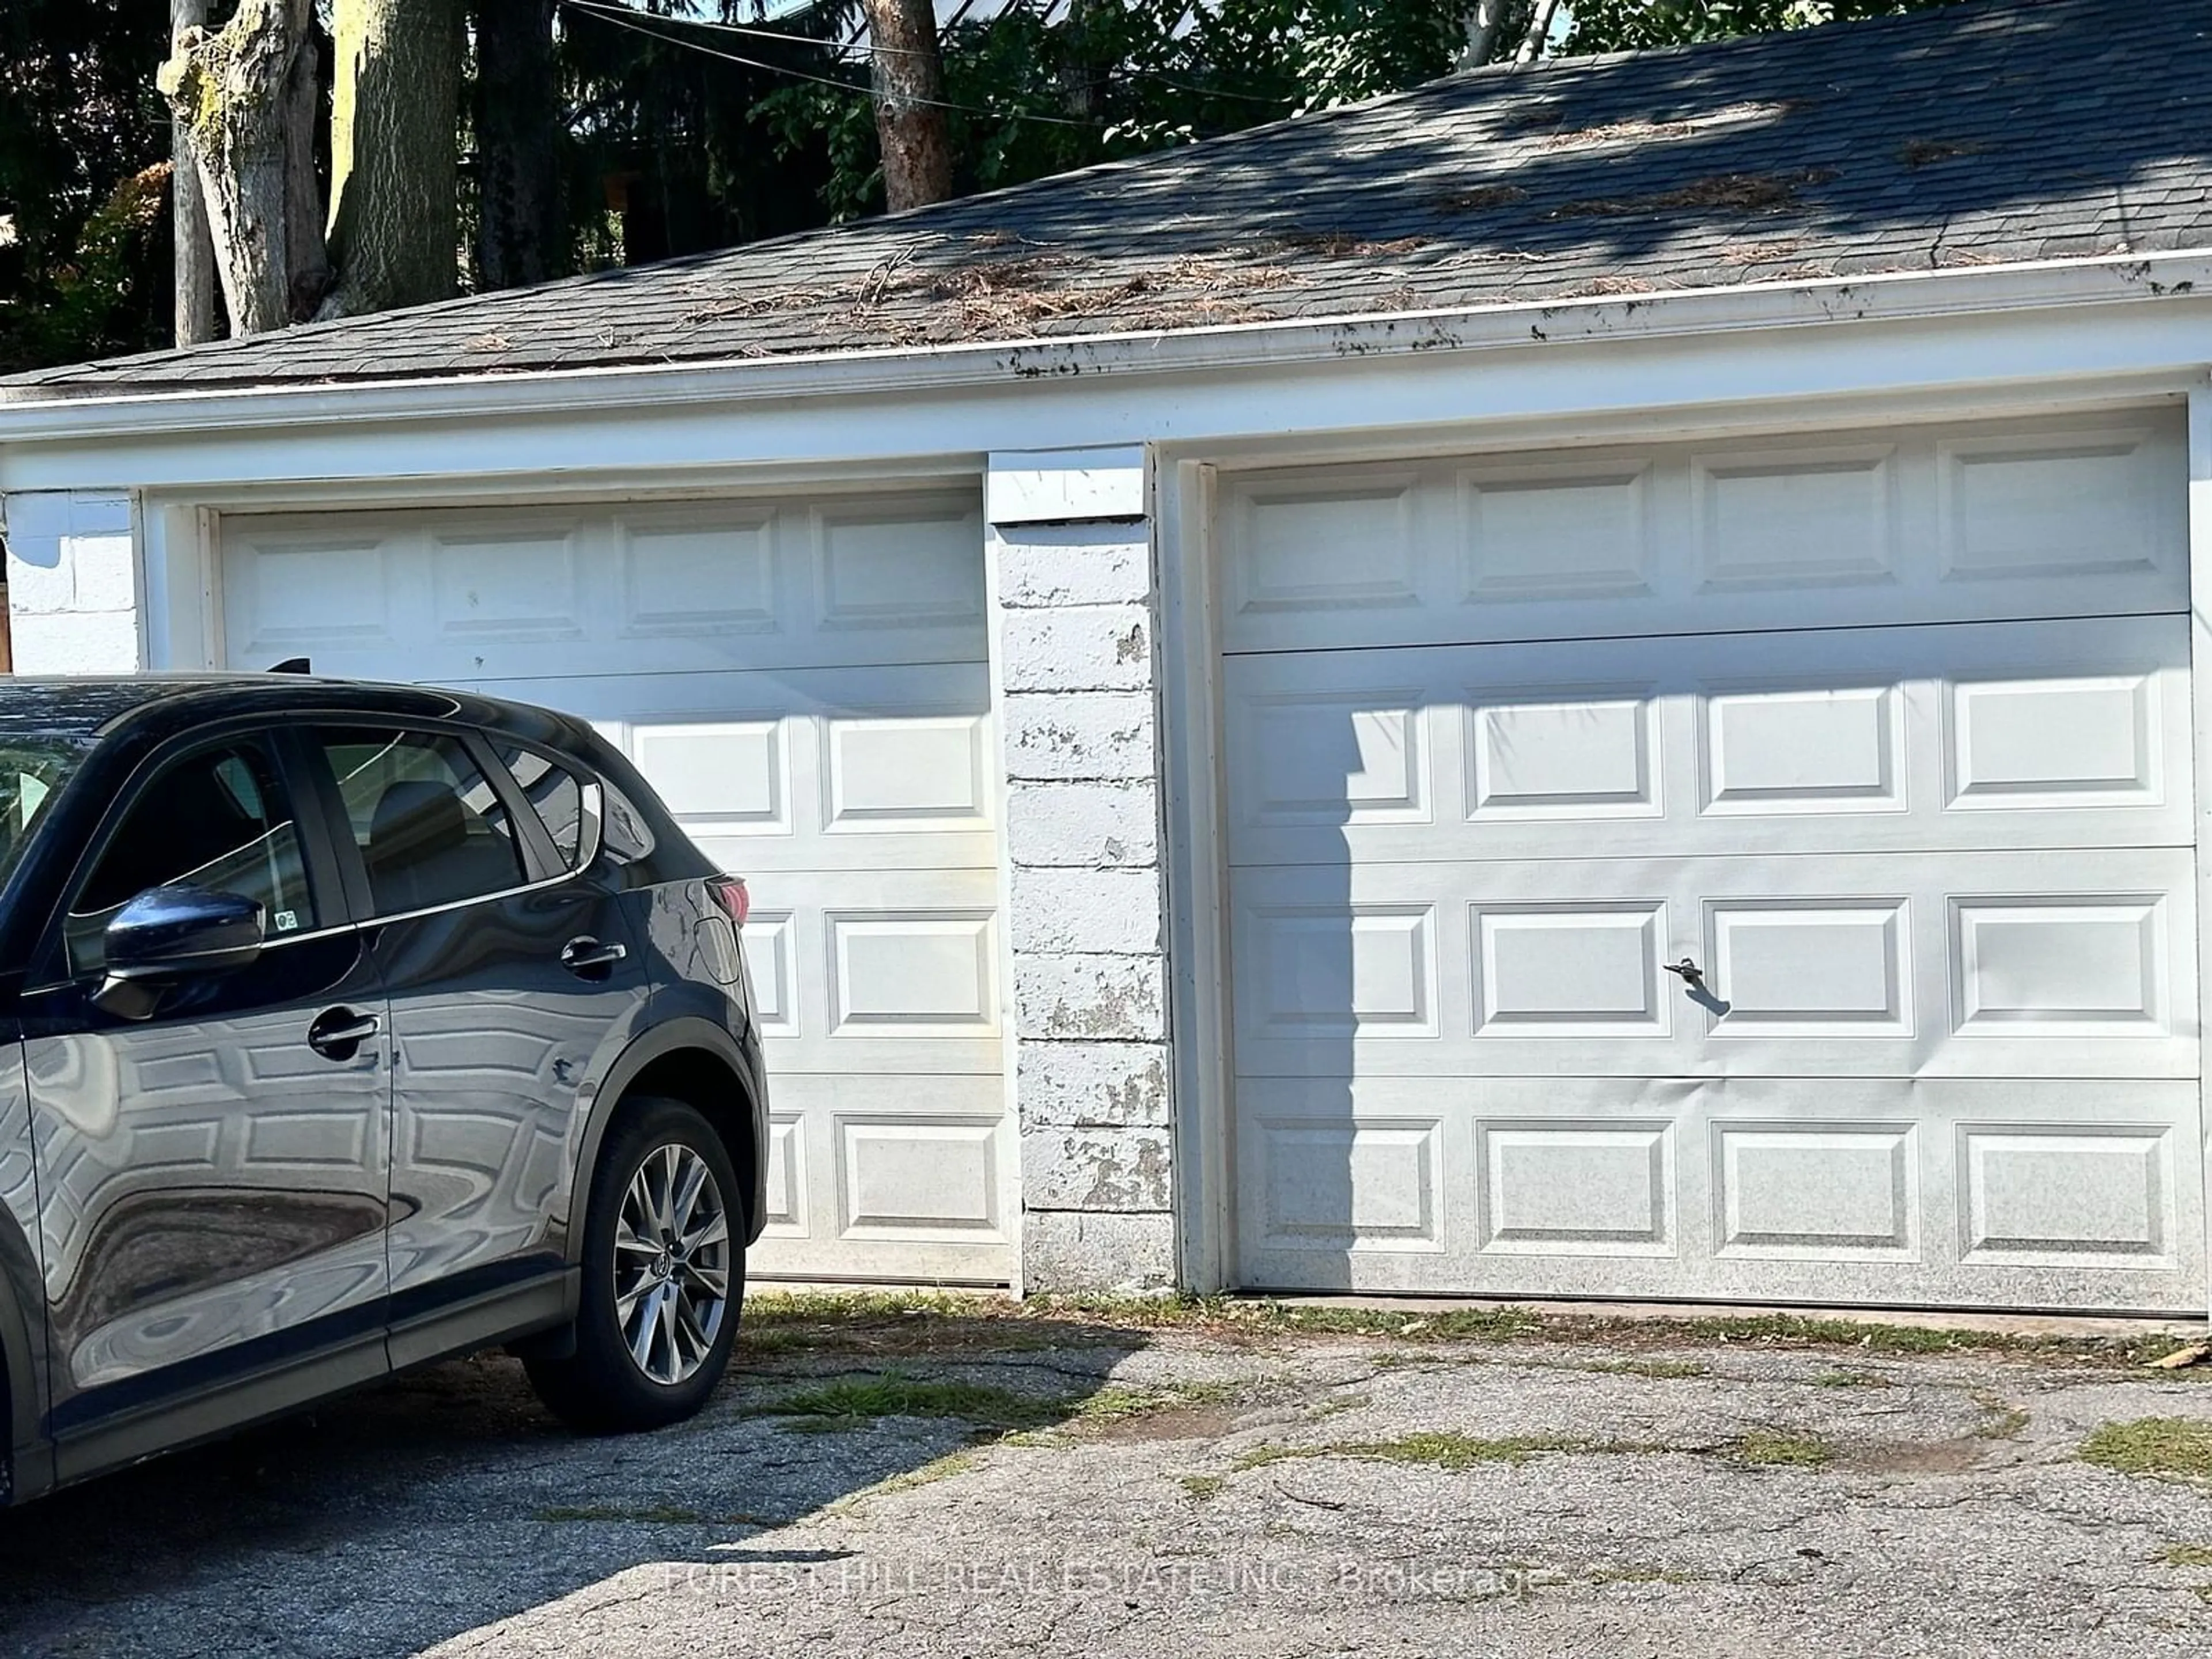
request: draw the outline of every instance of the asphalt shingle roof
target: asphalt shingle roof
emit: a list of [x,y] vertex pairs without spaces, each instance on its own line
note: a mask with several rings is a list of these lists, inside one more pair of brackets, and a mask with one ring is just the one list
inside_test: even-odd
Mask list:
[[9,397],[444,376],[1176,329],[2006,262],[2212,247],[2212,0],[1966,0],[1930,12],[1697,47],[1474,71],[1370,103],[933,208],[646,267],[198,348],[43,372],[0,383]]

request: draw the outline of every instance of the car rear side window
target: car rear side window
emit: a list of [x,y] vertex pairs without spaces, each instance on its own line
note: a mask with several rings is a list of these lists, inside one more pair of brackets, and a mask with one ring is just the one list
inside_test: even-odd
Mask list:
[[315,729],[313,742],[330,763],[354,839],[367,869],[374,915],[386,916],[443,906],[515,888],[526,881],[525,865],[507,810],[460,739],[452,734],[360,726]]
[[497,754],[540,818],[566,870],[574,871],[582,862],[584,853],[584,790],[573,772],[535,751],[501,744]]
[[64,929],[71,974],[95,971],[102,965],[105,927],[118,910],[149,888],[180,885],[249,897],[262,906],[264,934],[272,939],[314,928],[317,920],[305,872],[302,845],[276,766],[260,739],[246,739],[195,751],[168,764],[138,793],[70,905]]

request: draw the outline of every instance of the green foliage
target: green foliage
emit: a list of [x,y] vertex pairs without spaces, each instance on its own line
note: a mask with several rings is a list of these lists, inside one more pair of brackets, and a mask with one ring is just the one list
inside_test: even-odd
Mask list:
[[[564,144],[574,264],[578,269],[675,257],[817,226],[823,222],[830,165],[827,137],[818,144],[782,147],[772,143],[765,112],[778,93],[807,85],[794,74],[823,75],[825,49],[811,44],[729,36],[659,22],[640,26],[569,8],[561,10],[557,59],[568,129]],[[756,13],[749,0],[623,0],[640,13],[665,18],[750,22]],[[834,2],[772,24],[780,32],[830,41],[848,27],[854,0]],[[870,161],[875,143],[864,99],[855,99]]]
[[2155,1418],[2103,1424],[2084,1441],[2077,1455],[2082,1461],[2124,1474],[2168,1477],[2212,1478],[2212,1420],[2191,1418]]
[[167,50],[167,0],[7,0],[0,7],[0,374],[164,343],[170,318],[165,192],[168,131],[152,72]]
[[[1406,89],[1449,72],[1457,63],[1473,0],[1222,0],[1209,8],[1176,0],[1081,0],[1065,21],[1047,25],[1041,9],[1014,5],[985,21],[955,24],[943,40],[950,131],[962,193],[988,190]],[[1677,44],[1916,9],[1950,0],[1574,0],[1571,27],[1556,49],[1571,55]],[[797,82],[769,93],[757,112],[780,159],[827,162],[820,203],[833,222],[881,210],[882,190],[871,108],[865,91]],[[868,76],[864,54],[825,52],[814,72],[860,88]],[[1531,25],[1534,0],[1510,0],[1493,53],[1508,57]]]
[[[631,0],[639,22],[562,9],[557,57],[569,269],[684,255],[879,211],[882,187],[865,52],[851,48],[859,0],[831,0],[769,18],[757,0]],[[1042,6],[1009,5],[990,20],[955,24],[944,39],[948,122],[962,192],[984,191],[1401,90],[1449,71],[1461,52],[1469,0],[1078,0],[1066,19],[1047,25]],[[165,0],[4,0],[0,15],[0,373],[160,345],[168,338],[170,251],[164,174],[169,118],[152,80],[168,48]],[[1562,51],[1575,53],[1674,44],[1916,9],[1943,0],[1571,0]],[[1510,0],[1498,38],[1502,55],[1526,32],[1535,0]],[[709,33],[679,19],[757,25],[798,40]]]
[[1035,1426],[1059,1420],[1067,1413],[1067,1401],[1024,1395],[988,1385],[918,1377],[896,1369],[876,1373],[843,1377],[779,1396],[757,1408],[761,1414],[805,1420],[824,1429],[860,1428],[884,1417],[957,1418],[986,1426],[1003,1428]]
[[1560,47],[1565,54],[1578,54],[1672,46],[1803,27],[1827,22],[1887,15],[1950,3],[1952,0],[1571,0],[1571,25]]
[[[1229,0],[1202,9],[1182,0],[1088,0],[1061,21],[1046,24],[1040,8],[1011,7],[985,21],[957,23],[943,37],[948,124],[963,193],[987,191],[1404,89],[1449,71],[1462,46],[1464,0]],[[871,106],[865,92],[805,83],[786,86],[763,100],[757,114],[781,159],[821,158],[829,163],[821,204],[835,222],[879,210],[883,196]],[[858,89],[868,78],[864,53],[825,52],[816,72]]]
[[1744,1434],[1735,1444],[1734,1455],[1737,1462],[1753,1466],[1813,1468],[1823,1466],[1833,1459],[1832,1449],[1815,1436],[1779,1431],[1755,1430]]

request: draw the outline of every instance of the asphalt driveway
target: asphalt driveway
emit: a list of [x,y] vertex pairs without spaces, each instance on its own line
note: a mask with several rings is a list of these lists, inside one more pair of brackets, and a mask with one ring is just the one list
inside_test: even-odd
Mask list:
[[2212,1376],[2151,1371],[2094,1344],[1951,1348],[1904,1333],[1862,1340],[1783,1323],[1676,1328],[1368,1315],[1350,1332],[1322,1317],[958,1316],[866,1304],[767,1309],[746,1368],[701,1420],[652,1437],[585,1442],[553,1425],[503,1358],[445,1366],[235,1441],[162,1461],[0,1516],[0,1649],[82,1656],[639,1656],[757,1654],[1269,1654],[2172,1656],[2212,1649]]

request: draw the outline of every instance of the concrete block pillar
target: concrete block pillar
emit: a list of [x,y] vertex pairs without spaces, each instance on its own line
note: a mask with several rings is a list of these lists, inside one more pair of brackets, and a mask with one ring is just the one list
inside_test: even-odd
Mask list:
[[143,590],[131,496],[126,492],[38,491],[12,494],[5,498],[8,598],[14,672],[21,676],[133,674],[145,668],[142,623]]
[[1157,691],[1158,608],[1146,456],[1134,449],[993,454],[986,475],[994,662],[1005,767],[1008,933],[1012,945],[1017,1116],[1024,1195],[1024,1285],[1034,1291],[1157,1289],[1175,1283],[1176,1254]]

